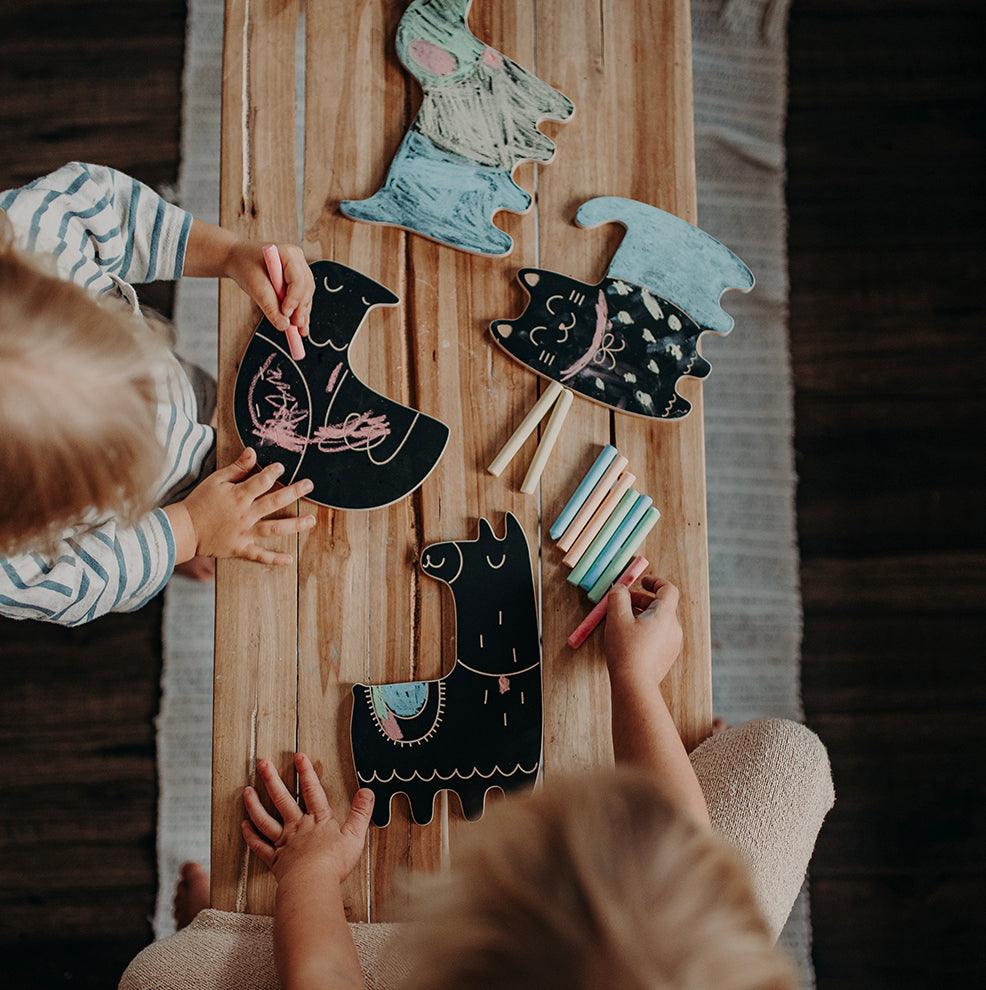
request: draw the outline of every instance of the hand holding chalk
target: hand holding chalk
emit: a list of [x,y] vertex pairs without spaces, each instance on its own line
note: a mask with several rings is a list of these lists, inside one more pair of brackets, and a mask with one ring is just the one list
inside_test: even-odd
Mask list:
[[[282,264],[276,245],[270,244],[263,247],[263,255],[272,287],[279,301],[283,300],[285,289]],[[289,324],[286,334],[291,355],[294,360],[299,360],[305,357],[305,350],[298,327],[293,324]]]
[[[609,600],[608,595],[600,600],[570,636],[567,641],[569,646],[575,649],[581,646],[607,614]],[[615,582],[629,588],[646,569],[650,562],[646,558],[637,556]]]
[[677,612],[679,593],[677,587],[668,581],[646,574],[640,583],[653,595],[644,611],[636,612],[634,598],[627,587],[615,584],[608,594],[609,603],[606,622],[604,648],[611,680],[643,682],[652,685],[662,681],[680,653],[683,635]]

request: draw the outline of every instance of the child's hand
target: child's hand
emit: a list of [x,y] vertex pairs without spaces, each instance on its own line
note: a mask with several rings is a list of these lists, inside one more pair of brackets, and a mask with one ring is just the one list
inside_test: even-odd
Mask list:
[[315,284],[311,270],[300,248],[289,244],[275,244],[281,260],[284,282],[283,299],[279,300],[269,277],[263,255],[263,246],[256,243],[240,241],[229,250],[225,272],[258,304],[269,321],[283,333],[292,324],[298,328],[302,336],[307,335]]
[[313,487],[309,480],[302,480],[282,489],[270,490],[284,469],[280,464],[271,464],[255,474],[250,474],[256,463],[256,453],[247,447],[236,461],[207,477],[182,501],[165,507],[175,535],[177,563],[195,556],[237,557],[265,564],[292,564],[293,556],[268,550],[257,543],[258,539],[291,534],[311,528],[315,523],[315,516],[308,515],[273,520],[266,517],[305,496]]
[[651,575],[642,577],[642,585],[652,594],[633,592],[619,584],[609,591],[604,648],[611,676],[641,676],[651,683],[657,684],[663,679],[679,654],[682,642],[682,631],[677,615],[679,591],[672,583]]
[[334,815],[308,756],[298,752],[294,762],[298,773],[304,812],[281,780],[272,764],[265,759],[258,763],[257,770],[281,818],[280,822],[265,809],[256,790],[249,786],[244,789],[244,803],[250,819],[242,822],[243,835],[247,845],[273,872],[279,883],[294,869],[317,875],[320,879],[342,883],[356,865],[363,849],[374,801],[373,792],[365,788],[357,791],[345,822],[340,825]]

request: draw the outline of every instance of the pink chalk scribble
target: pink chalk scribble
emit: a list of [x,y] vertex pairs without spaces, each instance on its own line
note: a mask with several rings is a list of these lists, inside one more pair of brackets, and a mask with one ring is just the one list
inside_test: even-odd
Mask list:
[[504,675],[500,675],[498,679],[499,691],[502,695],[503,694],[510,690],[510,682],[508,677]]
[[613,326],[608,317],[608,309],[603,290],[600,290],[595,308],[596,314],[596,323],[592,340],[588,348],[581,357],[574,362],[570,367],[561,373],[559,381],[564,382],[577,374],[593,360],[603,344],[605,334]]
[[393,712],[387,709],[387,717],[379,723],[389,738],[399,741],[403,739],[403,733],[399,725]]
[[[375,414],[370,410],[350,413],[340,424],[324,424],[308,435],[300,431],[309,416],[309,411],[301,406],[284,378],[283,369],[275,362],[276,354],[271,354],[254,376],[249,386],[247,399],[253,434],[261,444],[271,444],[289,452],[300,453],[310,446],[315,446],[322,453],[335,453],[353,449],[366,450],[390,436],[390,425],[385,415]],[[255,400],[257,385],[263,381],[271,390],[262,399],[270,407],[269,416],[262,418]],[[343,376],[344,365],[341,361],[332,372],[326,386],[326,393],[330,395]]]

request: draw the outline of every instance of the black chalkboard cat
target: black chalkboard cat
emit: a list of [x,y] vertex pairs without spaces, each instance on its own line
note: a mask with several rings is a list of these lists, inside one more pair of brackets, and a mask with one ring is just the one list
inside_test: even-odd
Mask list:
[[256,449],[259,464],[284,463],[286,485],[297,477],[309,477],[315,485],[309,499],[339,509],[367,509],[388,505],[415,490],[439,461],[448,440],[449,428],[438,420],[377,393],[357,378],[349,362],[349,348],[368,310],[379,305],[396,305],[398,297],[364,274],[330,260],[311,264],[316,285],[305,357],[295,361],[286,348],[284,338],[264,318],[251,338],[239,369],[234,392],[234,416],[241,442]]
[[704,330],[678,307],[634,283],[607,277],[595,286],[549,271],[524,268],[517,275],[532,297],[524,313],[516,319],[495,321],[490,327],[495,338],[511,355],[536,372],[553,379],[583,395],[624,412],[665,419],[681,418],[692,408],[674,389],[681,376],[704,378],[711,366],[697,351],[698,338]]
[[720,306],[720,297],[729,287],[748,291],[755,285],[752,273],[740,259],[704,231],[649,204],[618,197],[599,197],[583,203],[575,218],[583,228],[616,221],[627,228],[603,280],[593,285],[550,271],[523,268],[517,275],[531,297],[525,312],[513,320],[496,320],[490,325],[494,338],[509,354],[535,372],[616,410],[651,418],[676,419],[685,416],[692,406],[674,390],[681,377],[705,378],[712,368],[698,352],[698,339],[705,331],[728,334],[734,322]]
[[497,538],[488,522],[481,518],[477,540],[434,544],[422,551],[421,566],[425,573],[449,585],[455,601],[457,658],[452,671],[437,680],[381,685],[354,685],[351,736],[358,783],[375,791],[374,824],[388,825],[392,796],[403,791],[408,797],[414,821],[424,825],[433,817],[435,796],[444,789],[457,791],[466,817],[472,819],[482,816],[486,792],[493,786],[507,791],[533,787],[538,774],[542,742],[541,658],[532,570],[526,536],[516,516],[507,513],[505,537]]

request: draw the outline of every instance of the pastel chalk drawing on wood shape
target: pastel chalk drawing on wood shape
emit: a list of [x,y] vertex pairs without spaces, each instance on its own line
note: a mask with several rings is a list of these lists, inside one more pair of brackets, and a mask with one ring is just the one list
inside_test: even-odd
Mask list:
[[707,331],[726,335],[734,323],[718,302],[727,288],[749,291],[755,282],[752,273],[738,257],[704,231],[651,205],[619,197],[599,197],[584,203],[577,212],[577,223],[586,228],[613,221],[626,225],[626,232],[603,280],[593,285],[547,270],[524,268],[517,275],[531,298],[523,314],[515,320],[495,320],[491,325],[492,336],[506,352],[538,374],[619,411],[650,418],[675,419],[685,416],[692,406],[675,391],[681,377],[706,378],[711,367],[698,351],[698,338]]
[[389,505],[414,491],[434,468],[446,448],[450,430],[443,422],[373,391],[356,376],[349,362],[350,347],[370,308],[397,305],[398,297],[366,275],[331,260],[311,264],[316,286],[304,358],[295,360],[288,351],[284,337],[264,318],[250,339],[239,368],[234,391],[234,418],[241,442],[256,449],[259,465],[279,462],[285,465],[284,483],[306,476],[315,484],[309,499],[337,509],[369,509]]
[[404,14],[398,27],[396,43],[399,59],[423,86],[423,103],[395,155],[382,188],[367,200],[341,202],[340,211],[353,219],[399,226],[461,250],[498,257],[512,250],[512,238],[492,223],[493,214],[501,210],[522,213],[531,208],[531,196],[512,179],[512,171],[521,161],[548,162],[554,157],[555,144],[537,128],[542,120],[567,121],[575,107],[568,98],[474,36],[466,24],[471,0],[415,0]]
[[412,817],[420,825],[433,819],[435,798],[442,790],[456,791],[468,820],[482,816],[487,790],[497,786],[506,792],[533,788],[538,775],[542,745],[542,700],[540,644],[534,583],[527,538],[517,517],[507,512],[504,537],[497,537],[487,519],[479,520],[479,536],[473,541],[451,541],[431,545],[421,553],[421,570],[449,586],[453,595],[456,620],[456,659],[452,671],[437,680],[378,685],[354,685],[351,738],[358,783],[373,790],[376,798],[372,821],[381,827],[390,823],[392,796],[403,792],[409,800]]

